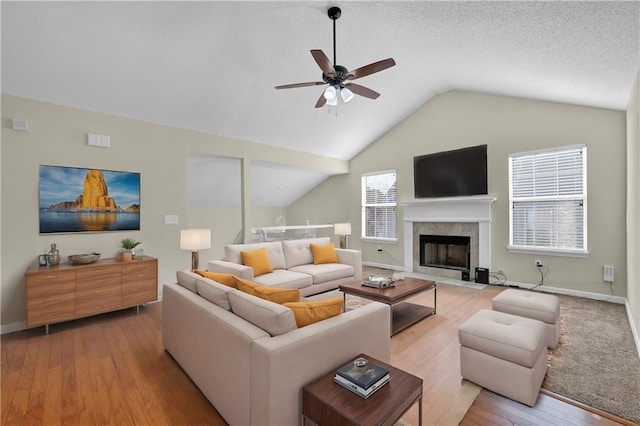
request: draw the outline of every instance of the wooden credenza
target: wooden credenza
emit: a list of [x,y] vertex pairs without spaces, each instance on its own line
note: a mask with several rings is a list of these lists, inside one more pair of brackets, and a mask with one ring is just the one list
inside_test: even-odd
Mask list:
[[26,328],[45,325],[48,333],[48,325],[60,322],[126,308],[157,300],[157,259],[145,255],[141,260],[124,261],[116,258],[104,259],[85,265],[62,264],[51,267],[32,267],[27,269],[25,273]]

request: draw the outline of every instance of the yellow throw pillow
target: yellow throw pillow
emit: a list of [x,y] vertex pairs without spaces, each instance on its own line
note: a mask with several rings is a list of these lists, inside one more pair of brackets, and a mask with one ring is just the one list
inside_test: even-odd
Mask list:
[[310,246],[312,252],[314,265],[315,264],[334,263],[338,263],[338,259],[334,244],[332,243],[324,245],[317,245],[311,243]]
[[298,289],[289,289],[264,286],[257,283],[234,276],[234,281],[235,279],[237,289],[243,292],[275,303],[282,304],[288,302],[298,302],[300,299],[300,293]]
[[297,302],[283,303],[283,306],[289,307],[293,311],[298,328],[300,328],[340,314],[342,312],[343,302],[343,298],[334,298],[325,300],[309,302]]
[[265,247],[252,251],[241,251],[241,256],[243,264],[252,268],[253,270],[254,276],[258,276],[267,273],[273,272],[273,269],[270,263],[267,250]]
[[235,288],[238,288],[233,274],[221,273],[212,272],[203,270],[195,270],[195,273],[203,277],[211,279],[216,282]]

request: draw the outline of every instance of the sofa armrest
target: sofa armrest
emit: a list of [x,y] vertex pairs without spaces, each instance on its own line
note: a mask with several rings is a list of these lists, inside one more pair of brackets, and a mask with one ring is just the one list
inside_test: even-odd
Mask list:
[[336,252],[338,257],[339,263],[344,264],[348,264],[354,268],[354,280],[358,281],[362,280],[362,252],[358,250],[348,249],[344,249],[336,248]]
[[207,266],[209,271],[221,273],[227,273],[235,275],[243,279],[252,280],[254,279],[253,270],[251,267],[235,263],[222,260],[214,260],[208,262]]
[[329,371],[335,370],[362,352],[387,363],[390,359],[390,306],[381,303],[373,302],[359,308],[279,336],[256,339],[252,344],[251,363],[252,380],[251,391],[251,419],[260,419],[259,424],[295,425],[299,423],[302,410],[302,387]]

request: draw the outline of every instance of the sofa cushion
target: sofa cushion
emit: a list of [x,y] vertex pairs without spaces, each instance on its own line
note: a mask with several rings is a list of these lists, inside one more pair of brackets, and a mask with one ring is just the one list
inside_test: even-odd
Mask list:
[[226,285],[237,289],[237,284],[235,280],[233,274],[213,272],[202,270],[196,270],[195,273],[203,277],[208,278],[218,283]]
[[298,302],[300,299],[300,293],[298,289],[282,288],[264,286],[251,281],[242,279],[238,277],[234,277],[238,290],[269,301],[280,304],[287,302]]
[[296,288],[300,289],[311,286],[313,283],[313,277],[308,274],[287,270],[274,270],[272,273],[259,276],[254,278],[253,281],[262,285],[284,288]]
[[317,265],[312,264],[306,265],[302,265],[291,268],[290,272],[297,272],[311,276],[314,284],[327,282],[339,279],[353,277],[354,275],[354,268],[350,265],[338,263],[329,263]]
[[297,326],[300,328],[340,314],[342,312],[343,302],[343,298],[335,298],[331,299],[311,302],[292,302],[282,304],[291,309],[294,314]]
[[277,336],[297,329],[295,318],[292,310],[286,307],[239,291],[232,291],[228,293],[230,305],[233,313],[241,317],[247,321],[264,330],[272,336]]
[[338,263],[338,259],[334,243],[324,245],[310,244],[310,248],[312,252],[313,260],[313,264]]
[[231,308],[229,301],[228,296],[229,292],[236,291],[232,287],[216,282],[207,278],[199,277],[196,281],[197,293],[204,298],[218,306],[230,312]]
[[322,238],[296,240],[286,240],[282,241],[282,246],[286,263],[285,269],[289,269],[296,266],[306,264],[313,264],[313,256],[310,247],[310,243],[321,245],[325,245],[330,243],[330,237],[324,237]]
[[193,292],[193,293],[197,293],[197,289],[196,282],[199,277],[200,276],[190,271],[184,271],[178,270],[176,274],[177,283],[183,287]]
[[241,265],[243,264],[241,256],[241,251],[251,251],[263,248],[267,248],[270,263],[273,269],[286,269],[282,243],[278,240],[273,242],[254,243],[244,244],[234,244],[225,246],[225,251],[224,260]]

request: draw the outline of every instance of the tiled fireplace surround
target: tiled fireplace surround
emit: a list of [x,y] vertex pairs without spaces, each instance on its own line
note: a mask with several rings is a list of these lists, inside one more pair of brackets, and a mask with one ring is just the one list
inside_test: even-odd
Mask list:
[[404,270],[461,279],[461,271],[441,269],[421,266],[419,256],[419,234],[470,236],[471,241],[471,248],[470,270],[472,278],[476,267],[491,268],[491,205],[496,198],[482,196],[477,197],[466,197],[420,200],[401,204],[404,210]]

